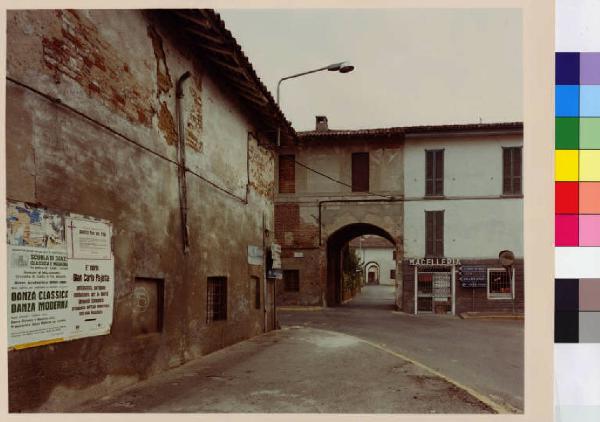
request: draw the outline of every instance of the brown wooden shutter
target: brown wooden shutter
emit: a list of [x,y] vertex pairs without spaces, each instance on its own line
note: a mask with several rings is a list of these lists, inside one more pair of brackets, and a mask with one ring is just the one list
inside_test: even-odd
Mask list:
[[435,246],[434,255],[439,256],[444,256],[444,211],[435,211],[435,218],[434,222],[435,228]]
[[369,153],[352,153],[352,192],[369,192]]
[[426,195],[434,195],[434,179],[433,181],[434,173],[434,151],[426,151]]
[[435,177],[434,194],[439,196],[443,195],[443,190],[444,168],[444,150],[436,150],[435,153]]
[[503,194],[510,194],[511,192],[511,152],[509,148],[504,148],[503,151]]
[[514,148],[512,156],[513,162],[513,194],[522,194],[522,182],[521,184],[522,176],[522,148]]
[[295,193],[295,155],[281,155],[279,158],[279,193]]
[[426,228],[425,232],[426,238],[426,256],[434,256],[434,215],[432,211],[425,211],[426,219]]

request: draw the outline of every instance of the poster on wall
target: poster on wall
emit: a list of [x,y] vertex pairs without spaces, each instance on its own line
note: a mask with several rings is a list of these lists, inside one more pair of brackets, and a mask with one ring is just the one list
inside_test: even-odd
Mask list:
[[69,266],[69,278],[71,282],[71,328],[70,337],[76,337],[108,334],[112,323],[114,283],[114,264],[111,245],[112,229],[108,222],[74,215],[65,218],[65,233]]
[[112,321],[114,282],[114,261],[111,248],[112,229],[109,222],[45,209],[19,202],[7,201],[8,282],[8,347],[18,349],[109,333]]

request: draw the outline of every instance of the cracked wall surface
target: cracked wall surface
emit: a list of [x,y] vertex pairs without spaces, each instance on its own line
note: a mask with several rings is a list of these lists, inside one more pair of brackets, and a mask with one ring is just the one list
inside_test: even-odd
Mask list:
[[[109,335],[8,352],[10,411],[60,411],[62,405],[89,400],[263,331],[263,309],[254,309],[251,276],[263,278],[263,267],[247,264],[247,245],[263,245],[264,228],[273,230],[273,152],[253,142],[248,163],[248,133],[257,131],[233,95],[224,92],[219,80],[210,75],[183,45],[174,44],[165,25],[141,11],[87,10],[70,11],[26,10],[7,13],[7,199],[106,219],[113,223],[115,268],[114,322]],[[164,316],[162,333],[133,335],[133,292],[136,277],[164,279]],[[175,81],[188,70],[192,76],[183,84],[182,114],[189,166],[195,174],[187,174],[190,254],[183,254],[177,164],[177,129]],[[228,321],[206,323],[206,279],[210,276],[228,277]]]

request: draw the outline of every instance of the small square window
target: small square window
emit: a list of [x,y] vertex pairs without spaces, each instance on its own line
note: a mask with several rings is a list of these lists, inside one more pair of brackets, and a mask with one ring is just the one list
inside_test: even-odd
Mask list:
[[507,270],[503,268],[488,268],[487,289],[487,293],[488,299],[514,299],[514,270],[513,268],[511,276],[509,280],[509,274]]
[[396,270],[392,269],[391,271],[390,269],[390,279],[395,279],[396,277]]

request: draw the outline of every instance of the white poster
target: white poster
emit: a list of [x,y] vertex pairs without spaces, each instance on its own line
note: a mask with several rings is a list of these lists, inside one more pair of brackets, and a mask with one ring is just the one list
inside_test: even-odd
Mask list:
[[8,245],[8,347],[49,340],[63,339],[69,325],[69,297],[70,289],[68,279],[68,264],[65,251],[59,251],[42,248]]
[[9,201],[7,209],[8,251],[8,348],[22,348],[92,336],[109,334],[112,321],[114,294],[114,262],[111,245],[112,228],[109,222],[40,208],[22,203]]
[[69,258],[80,259],[111,259],[112,255],[111,250],[111,230],[110,225],[106,222],[88,219],[81,217],[65,217],[66,241]]

